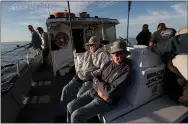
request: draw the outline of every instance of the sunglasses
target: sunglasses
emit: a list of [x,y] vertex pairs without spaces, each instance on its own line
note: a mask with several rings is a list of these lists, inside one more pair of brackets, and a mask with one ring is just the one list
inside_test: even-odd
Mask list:
[[95,46],[93,45],[95,44],[91,44],[87,46],[92,47]]

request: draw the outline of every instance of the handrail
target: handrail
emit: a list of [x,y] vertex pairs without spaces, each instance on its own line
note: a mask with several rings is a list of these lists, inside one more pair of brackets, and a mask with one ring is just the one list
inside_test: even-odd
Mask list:
[[[25,47],[30,44],[27,44],[22,46],[17,45],[18,48],[15,48],[11,50],[4,53],[1,59],[2,59],[6,60],[5,56],[6,57],[10,57],[7,54],[12,52],[13,55],[11,56],[15,56],[19,58],[17,58],[12,60],[9,61],[11,62],[8,62],[8,64],[1,66],[2,71],[1,72],[1,78],[3,83],[3,81],[6,82],[2,84],[8,83],[7,82],[7,80],[12,80],[10,79],[17,75],[18,77],[23,66],[24,68],[25,66],[30,64],[30,60],[36,55],[36,53],[33,48],[26,49]],[[15,51],[22,48],[24,50]],[[23,61],[23,65],[21,64]],[[7,59],[7,61],[8,60],[10,59]]]

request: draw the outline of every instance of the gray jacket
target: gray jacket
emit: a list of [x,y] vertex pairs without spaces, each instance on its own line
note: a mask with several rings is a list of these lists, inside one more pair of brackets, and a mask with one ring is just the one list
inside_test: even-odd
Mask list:
[[97,93],[98,89],[99,90],[103,93],[103,95],[111,99],[113,103],[118,103],[126,89],[129,85],[131,82],[131,72],[130,74],[131,65],[132,65],[130,60],[128,59],[124,59],[126,60],[122,63],[118,65],[116,64],[112,61],[107,62],[99,72],[94,74],[93,83],[93,87]]
[[34,47],[32,48],[37,49],[41,48],[42,42],[42,40],[39,34],[35,31],[33,31],[32,34],[32,38],[30,46],[27,48]]
[[88,80],[92,79],[92,73],[97,70],[103,67],[104,64],[110,60],[110,57],[108,53],[107,55],[107,53],[103,48],[99,48],[94,54],[91,54],[90,51],[85,52],[83,55],[81,55],[79,64],[78,65],[77,73],[78,77],[82,80]]

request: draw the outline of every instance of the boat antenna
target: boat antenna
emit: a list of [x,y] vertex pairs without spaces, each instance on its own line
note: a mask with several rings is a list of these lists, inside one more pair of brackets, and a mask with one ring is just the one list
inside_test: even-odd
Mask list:
[[131,1],[128,1],[128,14],[127,27],[127,45],[129,41],[128,40],[128,35],[129,31],[128,33],[129,29],[129,15],[131,7]]
[[72,34],[72,30],[71,19],[70,10],[70,6],[69,1],[67,1],[69,14],[69,18],[70,28],[70,38],[72,46],[72,51],[73,49],[73,45]]
[[47,2],[49,15],[50,17],[50,14],[49,3]]

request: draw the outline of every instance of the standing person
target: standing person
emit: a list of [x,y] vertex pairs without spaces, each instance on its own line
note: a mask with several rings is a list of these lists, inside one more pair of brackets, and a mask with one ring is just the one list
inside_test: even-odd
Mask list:
[[148,28],[148,25],[146,24],[144,24],[142,28],[142,31],[137,35],[136,39],[138,43],[138,45],[144,45],[148,46],[149,45],[149,41],[151,37],[151,33]]
[[119,101],[123,98],[123,94],[128,86],[129,86],[131,80],[130,79],[131,62],[130,60],[126,58],[129,54],[129,53],[126,48],[126,44],[125,42],[121,42],[115,41],[117,42],[114,42],[112,47],[110,51],[113,60],[110,61],[106,63],[105,64],[101,70],[93,75],[93,88],[83,94],[69,103],[67,106],[68,114],[68,120],[66,121],[73,123],[84,123],[88,121],[91,118],[99,114],[107,112],[118,106]]
[[42,42],[42,40],[39,35],[34,29],[32,25],[28,25],[28,28],[32,35],[31,43],[30,44],[27,48],[27,49],[31,47],[33,47],[36,51],[37,49],[40,54],[42,51],[42,46],[41,48]]
[[43,62],[44,66],[46,66],[47,61],[46,63],[48,57],[49,51],[49,47],[48,34],[47,32],[44,32],[43,28],[39,27],[37,29],[39,33],[41,36],[41,38],[43,42],[42,46],[43,50],[43,60],[44,64]]
[[164,42],[158,43],[157,44],[152,46],[151,49],[154,52],[161,56],[163,60],[167,65],[166,74],[166,80],[164,85],[166,93],[173,99],[178,102],[186,106],[188,106],[188,41],[187,43],[188,37],[188,28],[184,28],[182,29],[176,33],[176,36],[171,38]]
[[[61,121],[62,117],[62,116],[66,117],[67,109],[67,104],[78,96],[79,96],[88,90],[92,87],[92,81],[91,83],[92,77],[92,75],[97,72],[97,70],[102,68],[105,63],[110,60],[110,58],[108,54],[106,52],[101,46],[100,40],[95,36],[94,36],[90,38],[88,43],[85,45],[89,46],[89,50],[87,51],[81,56],[76,75],[74,77],[67,85],[63,87],[62,93],[60,101],[60,105],[59,107],[64,111],[59,111],[58,115],[56,116],[55,121]],[[85,84],[86,82],[87,84],[87,85]]]
[[166,41],[172,37],[175,36],[176,32],[176,30],[172,28],[167,28],[165,24],[163,23],[159,23],[159,25],[157,27],[157,31],[153,33],[153,34],[150,40],[149,45],[150,46],[151,46],[157,43]]

